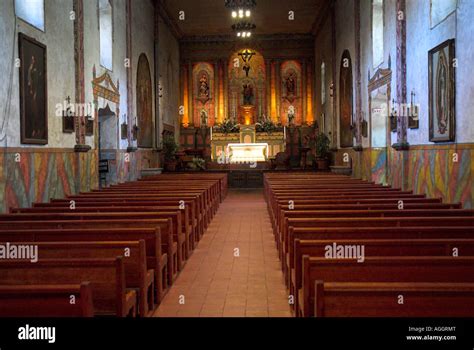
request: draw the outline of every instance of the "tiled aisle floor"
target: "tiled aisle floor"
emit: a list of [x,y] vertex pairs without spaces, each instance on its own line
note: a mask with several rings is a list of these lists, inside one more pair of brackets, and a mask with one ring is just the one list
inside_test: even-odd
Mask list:
[[266,204],[261,189],[250,191],[230,191],[196,249],[157,311],[156,317],[211,317],[231,316],[238,317],[248,316],[263,317],[291,317],[286,289],[284,283]]

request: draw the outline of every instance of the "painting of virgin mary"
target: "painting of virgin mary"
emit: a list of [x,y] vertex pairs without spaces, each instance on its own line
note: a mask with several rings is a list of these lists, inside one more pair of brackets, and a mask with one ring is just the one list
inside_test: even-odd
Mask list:
[[447,142],[455,140],[455,95],[454,91],[455,87],[455,68],[453,62],[455,56],[454,49],[454,39],[445,42],[433,49],[429,53],[429,109],[430,141],[435,142]]

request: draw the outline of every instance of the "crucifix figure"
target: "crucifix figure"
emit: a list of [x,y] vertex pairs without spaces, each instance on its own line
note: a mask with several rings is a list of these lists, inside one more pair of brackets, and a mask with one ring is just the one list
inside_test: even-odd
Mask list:
[[249,63],[250,62],[252,58],[256,53],[248,49],[246,49],[238,54],[242,59],[244,63],[243,69],[245,72],[247,78],[249,75],[249,74],[251,67]]

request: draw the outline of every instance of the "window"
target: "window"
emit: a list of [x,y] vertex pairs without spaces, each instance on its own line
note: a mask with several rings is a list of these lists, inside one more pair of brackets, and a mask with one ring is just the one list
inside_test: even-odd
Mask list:
[[18,17],[35,27],[43,31],[44,31],[45,27],[44,18],[44,0],[15,0],[15,12]]
[[373,66],[376,67],[383,63],[384,59],[384,11],[383,9],[384,5],[383,0],[372,0],[372,39],[373,61]]
[[324,61],[321,65],[321,105],[324,105],[326,102],[326,72],[325,63]]
[[430,13],[431,19],[431,29],[437,25],[442,22],[452,13],[456,10],[457,4],[457,0],[431,0],[431,9]]
[[109,0],[99,0],[99,20],[100,42],[100,64],[105,68],[112,70],[113,64],[113,30],[112,11],[112,7]]

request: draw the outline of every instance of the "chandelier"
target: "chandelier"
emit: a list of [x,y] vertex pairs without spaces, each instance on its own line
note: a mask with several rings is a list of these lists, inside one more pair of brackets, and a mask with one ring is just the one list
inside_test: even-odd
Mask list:
[[256,0],[225,0],[225,6],[231,10],[231,16],[234,20],[239,22],[232,24],[232,30],[236,33],[237,37],[242,38],[247,38],[251,37],[253,31],[257,26],[249,21],[252,13],[251,10],[256,7]]
[[237,37],[246,38],[247,38],[251,37],[252,33],[252,32],[256,27],[256,25],[249,22],[243,21],[242,21],[231,26],[235,33],[236,32]]

